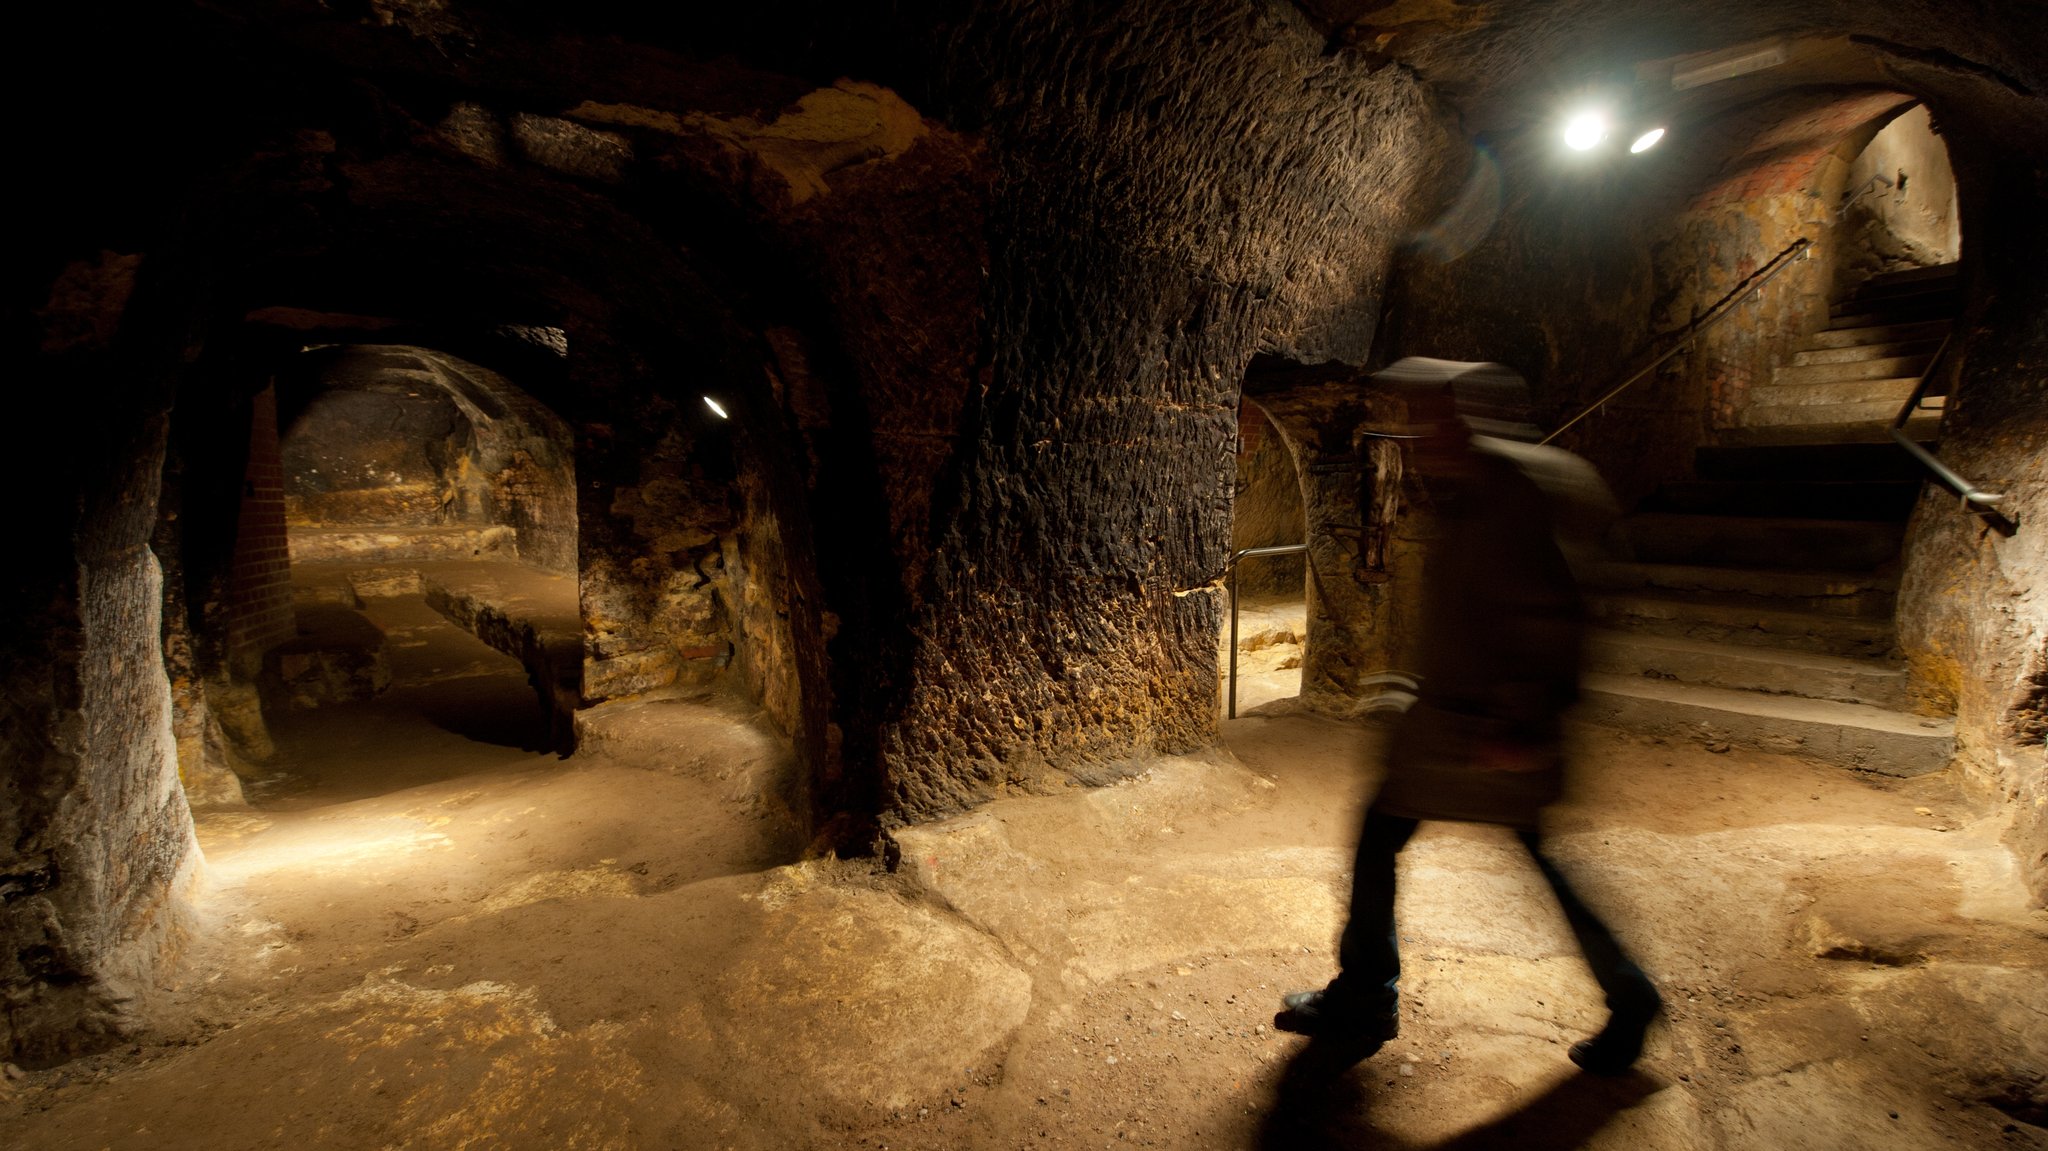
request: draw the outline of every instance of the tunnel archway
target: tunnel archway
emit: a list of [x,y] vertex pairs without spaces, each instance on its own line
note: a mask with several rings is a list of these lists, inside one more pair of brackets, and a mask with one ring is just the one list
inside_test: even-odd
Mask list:
[[[273,737],[276,725],[317,709],[368,703],[389,689],[407,646],[370,618],[369,601],[411,600],[429,621],[443,617],[470,637],[476,649],[446,661],[480,670],[502,660],[518,689],[508,694],[443,687],[433,705],[444,729],[526,750],[569,751],[571,714],[580,696],[581,630],[577,600],[573,445],[567,423],[506,377],[464,357],[422,346],[372,343],[342,327],[290,340],[318,314],[261,308],[225,352],[203,360],[187,400],[174,413],[159,550],[178,574],[171,590],[166,662],[172,674],[180,773],[194,805],[230,804],[295,783]],[[558,351],[525,360],[525,375],[548,375]],[[470,340],[503,364],[519,358]],[[441,676],[445,669],[422,665],[414,674]]]
[[1845,298],[1873,276],[1937,268],[1958,263],[1963,257],[1960,199],[1948,150],[1925,103],[1916,102],[1890,120],[1850,159],[1836,205],[1836,277],[1832,296]]
[[[581,696],[581,625],[577,599],[574,446],[568,424],[506,377],[458,356],[408,344],[305,345],[273,374],[278,417],[276,452],[297,634],[267,652],[262,677],[267,709],[281,719],[325,707],[368,703],[395,685],[437,726],[483,743],[566,753],[573,749],[573,712]],[[244,498],[244,531],[266,510]],[[422,660],[429,638],[443,652]]]
[[[571,534],[559,536],[574,565],[574,666],[585,674],[571,706],[656,692],[692,675],[771,702],[771,717],[738,716],[796,744],[795,765],[770,757],[776,791],[747,798],[807,829],[827,754],[824,641],[800,459],[763,369],[770,357],[759,331],[735,320],[729,294],[640,220],[535,171],[494,172],[429,147],[397,160],[360,204],[338,204],[294,244],[276,245],[261,222],[307,221],[293,204],[299,186],[265,171],[218,174],[217,194],[183,223],[180,249],[152,262],[138,291],[135,261],[111,261],[109,332],[131,332],[117,370],[95,345],[82,370],[116,372],[124,386],[105,394],[106,453],[119,469],[81,465],[95,602],[92,642],[92,705],[107,715],[89,772],[70,772],[64,787],[89,791],[90,802],[53,799],[40,824],[65,860],[47,930],[123,939],[119,950],[87,948],[54,955],[51,978],[74,990],[47,997],[50,1025],[24,1015],[18,1032],[58,1046],[98,1041],[75,1020],[124,989],[113,968],[152,976],[174,964],[203,863],[192,832],[191,805],[242,799],[221,750],[230,738],[201,719],[186,732],[167,720],[199,690],[205,644],[227,637],[208,600],[227,600],[251,440],[272,372],[312,343],[412,342],[477,364],[506,317],[541,317],[576,349],[535,390],[572,430],[577,478]],[[678,643],[665,615],[682,591],[705,597],[722,566],[733,611],[718,624],[746,629],[751,642]],[[254,690],[189,713],[263,731]],[[109,866],[99,843],[145,844],[154,869]],[[331,139],[314,132],[286,144],[314,167],[333,159]],[[434,231],[445,194],[469,206],[459,234]],[[714,390],[740,419],[715,424],[700,396]],[[57,515],[43,536],[63,539],[74,530]],[[253,632],[247,649],[260,659],[268,637]],[[80,577],[56,564],[52,587]],[[281,608],[289,637],[289,594],[264,608]],[[283,533],[264,563],[283,563]],[[612,677],[592,693],[592,666]]]

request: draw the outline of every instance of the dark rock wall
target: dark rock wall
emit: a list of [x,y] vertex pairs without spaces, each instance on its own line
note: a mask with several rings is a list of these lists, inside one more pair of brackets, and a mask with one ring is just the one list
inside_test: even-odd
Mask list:
[[906,819],[955,810],[1043,776],[1104,780],[1141,752],[1195,748],[1215,738],[1217,583],[1228,545],[1238,380],[1261,347],[1303,359],[1362,358],[1371,343],[1385,261],[1412,191],[1434,161],[1432,107],[1407,74],[1332,55],[1291,6],[1249,3],[1105,7],[1082,3],[986,6],[949,39],[946,115],[959,127],[984,134],[997,169],[990,223],[986,377],[967,412],[956,496],[940,513],[929,593],[899,696],[880,716],[888,809]]
[[274,407],[265,380],[202,354],[172,413],[154,548],[165,570],[165,665],[172,690],[180,772],[194,803],[237,802],[241,777],[257,774],[274,749],[261,708],[258,682],[268,649],[296,634],[289,582],[288,537]]
[[[581,598],[586,632],[585,699],[596,702],[676,685],[709,683],[731,659],[731,601],[724,568],[724,540],[738,527],[733,488],[735,473],[730,449],[702,405],[684,396],[646,395],[630,413],[632,422],[585,423],[578,455]],[[620,371],[625,379],[640,379],[640,370],[597,363],[585,352],[572,365],[572,376]]]
[[371,525],[384,526],[437,524],[457,504],[458,484],[474,466],[469,425],[446,393],[398,379],[328,391],[314,399],[289,430],[284,443],[286,494],[292,521],[297,526]]
[[[72,437],[67,454],[13,453],[0,477],[26,498],[15,525],[20,550],[6,572],[5,678],[0,795],[0,1048],[21,1061],[52,1062],[113,1040],[133,1024],[133,1009],[182,942],[189,890],[199,858],[181,786],[162,643],[162,573],[150,546],[156,532],[171,383],[186,356],[175,301],[184,295],[136,261],[103,258],[70,264],[39,315],[39,351],[19,414],[29,426]],[[134,309],[157,315],[157,323],[118,334]]]
[[452,477],[455,500],[448,514],[458,522],[504,523],[514,529],[521,560],[556,572],[575,569],[575,484],[573,438],[567,423],[520,388],[516,382],[476,364],[442,354],[423,355],[429,377],[441,385],[468,421],[470,442]]
[[7,1003],[0,1044],[20,1061],[56,1061],[119,1037],[133,1021],[131,1010],[182,943],[189,887],[199,862],[186,801],[179,784],[169,689],[162,673],[159,639],[161,576],[145,541],[131,540],[90,557],[70,591],[81,613],[74,621],[47,614],[37,622],[50,629],[42,659],[30,648],[9,676],[7,819],[7,853],[0,865],[6,903],[0,917],[0,991]]
[[[711,161],[697,160],[772,255],[780,281],[758,301],[773,405],[754,409],[738,428],[763,466],[747,478],[750,499],[784,485],[811,509],[809,538],[793,535],[786,519],[755,517],[742,536],[779,547],[789,561],[780,580],[790,634],[818,637],[788,649],[775,642],[746,653],[742,668],[779,669],[782,683],[804,689],[805,739],[818,739],[822,806],[844,824],[833,837],[859,842],[879,810],[882,773],[875,718],[899,695],[914,620],[929,583],[934,509],[955,478],[963,412],[980,381],[989,171],[976,142],[927,119],[890,90],[845,80],[808,93],[768,124],[726,126]],[[764,633],[775,634],[786,625],[780,605]],[[792,691],[773,688],[765,699],[792,699]]]
[[229,756],[224,733],[208,702],[205,662],[191,607],[184,565],[185,537],[182,515],[184,467],[176,452],[167,452],[159,506],[159,521],[151,546],[162,568],[164,598],[162,629],[163,658],[172,702],[172,723],[179,777],[188,801],[196,807],[240,805],[244,798],[239,777]]
[[1959,350],[1945,361],[1951,393],[1938,452],[1946,464],[1982,488],[2005,496],[1997,510],[2018,528],[2009,535],[1966,511],[1946,488],[1930,483],[1909,525],[1899,609],[1900,638],[1921,691],[1957,707],[1958,764],[1975,782],[2009,801],[2015,822],[2010,837],[2036,895],[2048,900],[2048,751],[2044,751],[2044,715],[2048,715],[2048,476],[2048,294],[2038,270],[2048,255],[2048,230],[2040,215],[2048,194],[2048,168],[2013,158],[2004,146],[1985,141],[1982,149],[1967,143],[1956,157],[1964,211],[1964,239],[1975,302],[1958,325]]

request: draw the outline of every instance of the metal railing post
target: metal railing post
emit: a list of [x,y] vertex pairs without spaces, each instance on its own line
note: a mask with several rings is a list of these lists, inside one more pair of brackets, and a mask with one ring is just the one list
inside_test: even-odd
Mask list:
[[1234,719],[1235,715],[1239,619],[1239,602],[1237,568],[1242,558],[1303,553],[1309,549],[1306,543],[1287,545],[1273,545],[1241,549],[1233,552],[1226,566],[1226,584],[1230,601],[1230,649],[1228,661],[1227,692],[1227,718]]
[[1226,576],[1230,610],[1227,691],[1227,718],[1235,719],[1237,666],[1238,662],[1239,615],[1239,600],[1236,556],[1232,556],[1234,561],[1228,565]]
[[[1904,430],[1914,412],[1920,409],[1920,403],[1937,367],[1949,346],[1952,334],[1945,337],[1889,429],[1890,437],[1933,474],[1943,484],[1960,496],[1964,509],[1971,511],[2006,536],[2016,534],[2018,524],[1995,507],[2004,499],[2003,494],[1985,491],[1956,473],[1910,437]],[[1970,508],[1977,504],[1981,511]]]

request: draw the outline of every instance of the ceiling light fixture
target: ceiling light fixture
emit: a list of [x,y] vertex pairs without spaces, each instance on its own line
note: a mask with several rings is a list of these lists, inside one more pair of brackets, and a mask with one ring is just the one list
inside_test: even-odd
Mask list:
[[1588,109],[1573,115],[1564,125],[1563,138],[1566,145],[1576,151],[1587,151],[1597,146],[1607,137],[1610,125],[1604,113]]
[[725,408],[710,396],[702,396],[703,401],[710,410],[720,419],[728,419],[729,415]]
[[1672,89],[1680,91],[1737,77],[1784,64],[1789,56],[1788,43],[1780,39],[1743,45],[1728,49],[1682,57],[1675,64],[1670,83]]
[[1629,151],[1633,154],[1639,154],[1646,151],[1657,144],[1664,136],[1666,131],[1662,126],[1651,128],[1641,133],[1630,146]]

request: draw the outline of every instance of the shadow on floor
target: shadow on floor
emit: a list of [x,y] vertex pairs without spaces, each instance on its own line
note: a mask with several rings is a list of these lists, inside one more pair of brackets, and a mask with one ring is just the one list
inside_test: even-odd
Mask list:
[[1517,1109],[1438,1143],[1416,1144],[1377,1129],[1371,1120],[1370,1070],[1359,1070],[1354,1058],[1327,1044],[1312,1042],[1288,1061],[1274,1090],[1273,1104],[1260,1125],[1258,1147],[1263,1151],[1354,1151],[1383,1148],[1420,1151],[1559,1151],[1583,1147],[1617,1115],[1638,1104],[1661,1088],[1657,1081],[1641,1072],[1611,1079],[1582,1074],[1569,1076]]

